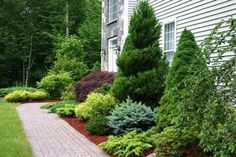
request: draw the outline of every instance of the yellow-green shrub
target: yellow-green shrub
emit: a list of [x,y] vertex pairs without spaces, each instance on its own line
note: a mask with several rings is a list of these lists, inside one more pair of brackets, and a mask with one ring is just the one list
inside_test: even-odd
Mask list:
[[87,103],[80,103],[75,109],[75,113],[76,117],[80,120],[88,120],[91,115],[91,114],[90,111],[91,113],[91,108],[87,105],[85,104]]
[[79,119],[84,120],[88,120],[94,117],[102,116],[106,116],[110,115],[110,112],[115,108],[116,102],[114,97],[108,94],[106,95],[101,94],[97,93],[92,93],[88,95],[88,97],[84,103],[82,103],[75,109],[76,115]]
[[29,99],[29,93],[31,92],[23,91],[14,91],[14,92],[7,94],[4,98],[6,101],[11,102],[21,102]]
[[42,100],[47,98],[47,93],[43,91],[37,91],[33,92],[25,91],[15,91],[13,92],[12,92],[8,94],[4,97],[5,100],[11,102],[21,102],[31,100]]
[[41,100],[46,99],[48,95],[47,94],[46,92],[42,91],[35,91],[37,92],[29,93],[29,99],[32,100]]

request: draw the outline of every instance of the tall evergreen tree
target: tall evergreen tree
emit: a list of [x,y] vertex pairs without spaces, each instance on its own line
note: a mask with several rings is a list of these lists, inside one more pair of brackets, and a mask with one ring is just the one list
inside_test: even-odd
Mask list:
[[176,125],[180,128],[184,129],[187,126],[192,127],[192,129],[197,128],[199,129],[199,125],[202,119],[201,115],[208,100],[211,94],[213,86],[213,82],[210,76],[210,71],[209,71],[202,53],[199,48],[191,31],[185,29],[182,33],[179,41],[177,50],[171,67],[168,74],[166,84],[165,93],[160,102],[160,107],[157,113],[157,127],[161,130],[167,126]]
[[154,107],[158,105],[160,99],[163,94],[164,88],[164,83],[167,70],[168,66],[166,61],[162,55],[162,53],[159,47],[160,29],[160,25],[157,19],[156,19],[154,11],[147,1],[141,1],[134,13],[131,19],[130,24],[129,31],[129,35],[126,40],[123,50],[121,54],[118,58],[117,63],[119,70],[111,90],[115,97],[122,101],[129,97],[136,101],[140,101],[154,108]]
[[85,53],[84,60],[88,67],[92,68],[96,62],[100,62],[101,42],[101,1],[99,0],[86,0],[84,7],[85,9],[84,8],[85,19],[80,27],[79,26],[78,33],[80,35],[78,35],[83,45],[83,48]]

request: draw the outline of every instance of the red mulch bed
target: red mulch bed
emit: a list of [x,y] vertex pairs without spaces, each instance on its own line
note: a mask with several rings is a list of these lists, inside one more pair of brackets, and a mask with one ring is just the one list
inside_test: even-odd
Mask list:
[[73,118],[63,117],[65,118],[61,118],[63,119],[67,122],[74,128],[82,134],[92,142],[96,144],[97,145],[107,140],[108,138],[108,136],[103,136],[93,135],[88,132],[85,128],[86,123],[78,120],[79,119]]
[[[108,137],[109,136],[103,136],[93,135],[88,132],[85,127],[86,123],[86,122],[79,121],[78,119],[69,117],[63,117],[62,119],[66,121],[68,123],[74,128],[82,134],[92,142],[96,144],[97,145],[103,142],[107,141]],[[145,153],[145,156],[147,156],[153,153],[154,151],[155,150],[150,150]],[[118,156],[112,155],[110,156],[112,157],[116,157]]]

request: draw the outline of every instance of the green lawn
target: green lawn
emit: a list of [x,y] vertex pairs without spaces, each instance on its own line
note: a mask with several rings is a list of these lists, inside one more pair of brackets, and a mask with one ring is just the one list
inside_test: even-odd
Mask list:
[[31,147],[27,139],[23,129],[22,124],[17,113],[16,108],[17,105],[12,103],[8,103],[4,101],[4,100],[0,98],[0,157],[32,157],[33,155]]

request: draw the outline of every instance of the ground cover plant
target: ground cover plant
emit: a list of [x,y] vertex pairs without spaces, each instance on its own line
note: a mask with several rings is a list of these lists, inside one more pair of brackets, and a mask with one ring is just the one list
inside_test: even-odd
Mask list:
[[104,84],[108,83],[112,83],[114,79],[114,73],[106,72],[96,71],[94,71],[84,77],[82,80],[77,82],[75,86],[75,90],[76,100],[81,102],[85,100],[86,99],[88,94],[97,88],[101,87]]
[[101,143],[99,146],[106,151],[111,154],[116,155],[120,157],[132,157],[136,156],[136,157],[140,156],[144,156],[144,153],[148,150],[154,147],[155,147],[155,129],[151,129],[145,132],[139,133],[138,133],[135,131],[133,131],[122,136],[110,136],[108,137],[108,141]]
[[75,106],[77,104],[76,101],[72,100],[63,100],[65,101],[60,101],[52,103],[47,104],[42,106],[41,108],[44,109],[48,109],[50,112],[55,113],[56,113],[57,109],[60,108],[64,108],[66,104],[67,105],[71,106],[71,105]]
[[62,117],[74,117],[75,115],[75,110],[74,112],[75,105],[73,104],[65,104],[64,106],[56,109],[56,114],[57,114]]
[[3,97],[8,94],[14,91],[28,91],[33,92],[39,90],[36,88],[31,87],[27,87],[21,86],[23,87],[19,86],[15,86],[17,87],[2,88],[0,90],[0,97]]
[[4,97],[5,100],[9,102],[19,102],[30,101],[34,101],[43,100],[48,98],[48,94],[44,91],[43,91],[37,90],[39,91],[14,91],[8,94]]
[[141,103],[135,102],[129,99],[127,99],[127,100],[119,105],[117,105],[115,109],[110,113],[112,114],[108,117],[108,121],[109,127],[113,129],[113,133],[116,134],[120,134],[127,133],[131,131],[135,131],[140,132],[149,128],[154,125],[155,116],[154,113],[150,107],[148,107]]
[[156,18],[154,11],[147,1],[141,1],[135,11],[130,21],[129,30],[129,35],[127,38],[122,52],[119,56],[117,60],[118,71],[111,89],[112,94],[120,101],[125,101],[128,96],[133,100],[137,101],[142,102],[154,108],[159,105],[159,101],[164,91],[164,83],[166,76],[168,65],[163,55],[159,46],[159,41],[161,29],[161,26]]
[[0,149],[0,156],[5,157],[9,156],[10,157],[33,157],[33,155],[30,144],[28,141],[23,129],[21,120],[20,120],[18,115],[16,109],[17,104],[9,103],[8,103],[2,99],[0,99]]

